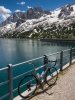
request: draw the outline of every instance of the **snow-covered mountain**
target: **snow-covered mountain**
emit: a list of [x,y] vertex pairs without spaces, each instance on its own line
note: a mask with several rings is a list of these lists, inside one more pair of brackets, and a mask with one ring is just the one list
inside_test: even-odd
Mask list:
[[75,23],[75,5],[64,5],[66,6],[53,10],[55,11],[45,11],[43,10],[39,7],[34,8],[30,8],[26,13],[22,13],[22,12],[15,13],[11,16],[4,22],[0,25],[2,25],[0,28],[0,37],[22,37],[37,38],[35,37],[42,38],[61,38],[61,34],[63,39],[64,35],[66,39],[67,37],[68,32],[70,36],[68,37],[74,37]]

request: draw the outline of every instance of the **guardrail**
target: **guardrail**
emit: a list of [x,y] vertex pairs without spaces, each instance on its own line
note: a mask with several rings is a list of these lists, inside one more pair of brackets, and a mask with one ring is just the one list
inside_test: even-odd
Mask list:
[[[0,100],[4,100],[7,96],[9,99],[9,100],[13,100],[14,96],[13,98],[13,93],[17,91],[17,86],[14,90],[13,87],[13,81],[17,79],[22,77],[23,76],[32,72],[33,72],[33,69],[21,74],[14,77],[13,76],[12,69],[15,67],[17,67],[21,65],[26,64],[30,62],[33,62],[38,60],[43,59],[43,65],[37,67],[36,70],[38,70],[44,67],[44,59],[45,61],[44,56],[37,58],[23,62],[16,64],[15,65],[9,64],[7,67],[0,69],[0,73],[1,72],[5,70],[7,70],[8,74],[8,80],[0,83],[0,87],[4,86],[6,83],[8,86],[8,93],[3,95],[4,96],[0,96]],[[64,50],[60,52],[58,52],[51,54],[47,54],[48,58],[51,59],[56,58],[57,59],[57,63],[56,68],[57,66],[59,70],[60,68],[60,71],[63,71],[63,66],[68,63],[69,63],[70,66],[72,63],[72,61],[75,57],[75,48],[71,48],[71,49]],[[21,87],[22,87],[25,85],[23,84]]]

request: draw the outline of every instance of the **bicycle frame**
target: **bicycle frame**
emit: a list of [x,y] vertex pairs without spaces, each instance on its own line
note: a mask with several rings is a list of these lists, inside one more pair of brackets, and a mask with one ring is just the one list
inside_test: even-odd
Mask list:
[[47,68],[43,71],[44,73],[42,75],[42,72],[40,76],[39,72],[38,74],[35,67],[33,63],[31,63],[33,66],[34,71],[33,75],[36,77],[37,81],[38,84],[42,86],[43,85],[41,84],[46,82],[46,77],[47,73],[50,68],[48,66],[48,62],[51,63],[49,62],[54,62],[56,63],[52,66],[55,66],[57,61],[58,60],[54,61],[50,61],[48,60],[47,64],[46,64],[43,66]]
[[34,74],[33,74],[36,78],[38,81],[42,83],[42,78],[44,82],[45,81],[47,70],[48,72],[48,67],[46,70],[41,73],[41,76],[39,73],[38,74],[34,68]]
[[[46,69],[41,73],[41,75],[38,73],[37,72],[38,69],[36,68],[35,67],[33,63],[29,63],[32,64],[33,70],[34,72],[33,73],[26,76],[25,75],[23,79],[21,79],[21,81],[19,83],[18,87],[18,91],[19,95],[23,98],[27,98],[26,99],[30,97],[30,96],[34,94],[38,86],[38,89],[40,87],[43,91],[44,89],[45,83],[49,86],[50,86],[54,85],[57,79],[58,75],[57,69],[54,67],[56,64],[57,60],[55,61],[49,61],[46,55],[45,58],[45,62],[43,67]],[[28,92],[29,92],[28,95],[24,96],[21,94],[20,90],[20,86],[21,84],[24,80],[29,78],[30,77],[31,77],[30,80],[29,79],[25,86],[26,87]],[[51,78],[53,78],[53,74],[52,76],[53,71],[52,70],[56,71],[57,75],[57,76],[55,79],[54,77],[54,82]],[[55,62],[55,64],[50,67],[48,67],[49,62]],[[50,75],[50,78],[46,77],[49,75]],[[48,80],[51,79],[50,81]],[[52,82],[51,84],[49,83]],[[35,79],[35,83],[34,81]],[[33,88],[34,86],[34,90]],[[52,80],[52,81],[51,82],[51,80]]]

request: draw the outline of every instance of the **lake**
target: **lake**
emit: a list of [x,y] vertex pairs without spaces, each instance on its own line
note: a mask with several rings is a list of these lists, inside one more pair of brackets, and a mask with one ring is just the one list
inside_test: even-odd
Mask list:
[[64,44],[59,44],[47,42],[43,42],[39,40],[33,40],[19,39],[0,39],[0,68],[1,68],[11,63],[12,64],[14,64],[24,61],[35,58],[35,57],[39,57],[45,54],[48,54],[60,51],[66,49],[70,48],[75,46],[74,44],[68,44],[62,43]]
[[[8,64],[14,64],[29,60],[37,57],[43,56],[45,54],[49,54],[61,51],[61,50],[70,49],[70,48],[75,47],[75,44],[69,44],[61,43],[63,44],[59,43],[60,44],[54,43],[46,42],[38,40],[24,39],[0,39],[0,68],[6,67]],[[13,69],[13,76],[20,75],[18,74],[22,73],[30,69],[25,65],[23,66],[18,67],[18,70],[17,68]],[[7,80],[7,76],[6,73],[8,72],[4,71],[2,72],[0,72],[0,82],[4,82],[3,81]],[[8,87],[6,85],[5,87],[1,87],[0,90],[0,96],[2,96],[6,91],[7,93],[8,88],[7,90]],[[18,83],[15,84],[15,82],[16,82],[18,81],[14,81],[14,87],[14,88],[18,86],[17,85]],[[41,63],[40,61],[37,65],[40,63]]]

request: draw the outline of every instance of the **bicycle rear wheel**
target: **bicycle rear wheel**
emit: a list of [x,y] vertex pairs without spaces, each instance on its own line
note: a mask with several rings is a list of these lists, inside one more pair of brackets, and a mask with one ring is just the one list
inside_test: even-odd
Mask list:
[[[33,75],[28,75],[26,76],[19,82],[18,87],[18,93],[22,98],[26,99],[32,96],[35,92],[37,88],[37,84],[36,77]],[[23,93],[23,91],[24,91],[24,92]]]
[[58,73],[56,68],[54,67],[50,67],[52,68],[49,68],[47,73],[46,76],[46,83],[50,86],[54,85],[56,82],[58,77]]

